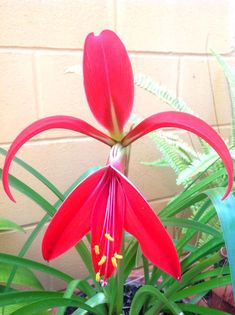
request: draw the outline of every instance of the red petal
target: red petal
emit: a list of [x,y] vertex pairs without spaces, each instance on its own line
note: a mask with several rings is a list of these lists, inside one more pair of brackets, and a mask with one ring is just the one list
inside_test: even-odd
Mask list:
[[166,230],[148,203],[138,190],[123,176],[119,174],[123,190],[126,196],[126,208],[124,220],[124,229],[135,237],[139,241],[143,254],[155,265],[164,271],[179,280],[181,276],[180,264],[177,252],[171,239]]
[[[92,258],[95,272],[100,272],[100,276],[104,276],[106,280],[112,275],[115,269],[112,263],[112,257],[114,257],[115,253],[120,254],[122,244],[123,226],[123,220],[125,203],[125,199],[116,174],[111,167],[109,169],[106,184],[97,197],[91,219],[91,246]],[[106,262],[100,266],[98,264],[102,256],[106,256]],[[108,240],[105,236],[106,233],[113,237],[113,241]],[[99,245],[99,254],[95,253],[95,246]]]
[[103,168],[92,174],[76,187],[62,204],[53,218],[45,233],[42,245],[42,252],[45,259],[49,261],[59,256],[69,249],[82,239],[82,238],[90,229],[90,223],[91,213],[96,195],[102,187],[104,174],[106,173],[106,168]]
[[49,129],[59,128],[72,130],[78,132],[85,134],[101,141],[109,145],[114,144],[114,141],[110,138],[84,121],[80,119],[68,116],[51,116],[53,117],[44,118],[37,121],[33,123],[23,130],[16,138],[12,144],[9,150],[5,160],[2,177],[3,185],[6,192],[10,199],[14,201],[14,199],[10,191],[8,180],[8,174],[11,162],[16,154],[23,144],[33,137],[39,133]]
[[122,42],[114,32],[107,30],[102,32],[99,36],[96,36],[92,33],[88,35],[85,42],[84,51],[83,69],[84,73],[84,82],[87,99],[92,112],[96,119],[113,135],[122,133],[123,128],[129,117],[132,110],[134,91],[133,74],[129,58],[126,50]]
[[222,139],[213,128],[210,127],[207,123],[200,119],[192,115],[186,113],[174,112],[164,112],[153,115],[149,117],[143,121],[139,124],[126,135],[122,142],[125,147],[137,139],[141,137],[150,132],[160,128],[170,127],[179,128],[192,132],[206,141],[216,151],[223,161],[227,170],[228,174],[228,186],[225,194],[222,199],[226,198],[231,191],[233,184],[233,175],[234,177],[233,162],[230,153],[227,147]]

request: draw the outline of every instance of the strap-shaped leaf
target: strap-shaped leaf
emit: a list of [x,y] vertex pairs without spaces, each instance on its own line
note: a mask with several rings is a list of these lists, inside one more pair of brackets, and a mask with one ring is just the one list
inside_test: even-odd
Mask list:
[[233,290],[235,293],[235,263],[234,265],[235,257],[235,241],[234,243],[235,235],[235,199],[232,193],[225,200],[221,201],[221,197],[223,194],[223,188],[215,188],[206,191],[205,193],[207,194],[214,206],[219,218],[223,232],[223,236],[225,243],[230,267]]

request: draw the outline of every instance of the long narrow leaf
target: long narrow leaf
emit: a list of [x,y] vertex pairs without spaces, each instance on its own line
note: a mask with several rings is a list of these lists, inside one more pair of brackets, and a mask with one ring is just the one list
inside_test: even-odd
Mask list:
[[[159,300],[163,303],[166,308],[172,312],[172,314],[177,315],[182,314],[182,311],[179,306],[170,300],[165,297],[163,293],[161,293],[158,289],[153,287],[149,285],[145,285],[137,291],[132,302],[131,308],[130,311],[130,315],[136,315],[140,314],[140,312],[144,304],[149,298],[150,297],[154,297],[154,298]],[[150,311],[148,311],[144,313],[146,314],[151,315],[157,314]]]
[[0,217],[0,231],[13,230],[17,230],[22,232],[24,231],[22,227],[15,223],[2,217]]
[[221,235],[219,231],[212,227],[196,221],[191,219],[181,218],[163,218],[161,221],[167,226],[172,226],[184,228],[196,229],[198,231],[203,232],[207,234],[212,235],[215,237],[220,237],[220,235]]
[[230,315],[232,314],[223,311],[217,310],[213,308],[209,308],[193,304],[188,303],[186,304],[178,303],[177,305],[184,311],[189,312],[193,314],[208,315]]
[[192,286],[175,293],[170,297],[175,301],[180,300],[189,296],[190,296],[201,293],[202,292],[208,291],[214,288],[226,285],[231,283],[231,279],[230,275],[226,275],[228,276],[221,277],[207,281]]
[[223,236],[225,243],[228,257],[232,280],[233,290],[235,293],[235,263],[234,265],[235,257],[235,241],[234,243],[235,235],[235,210],[234,212],[235,206],[235,199],[232,193],[223,201],[220,200],[223,189],[219,188],[211,189],[205,192],[208,196],[213,204],[215,208],[219,218],[223,232]]
[[[44,176],[34,168],[27,163],[21,159],[17,157],[14,157],[13,160],[15,162],[40,181],[52,191],[58,198],[62,200],[63,196],[59,190]],[[7,154],[7,150],[0,148],[0,154],[4,155],[5,157]]]
[[[9,179],[10,185],[28,197],[32,200],[37,204],[51,216],[53,216],[56,210],[50,203],[34,190],[15,177],[11,175],[9,175]],[[2,177],[2,171],[0,168],[0,180]]]
[[67,274],[56,269],[35,261],[28,259],[7,254],[0,253],[0,262],[3,263],[15,266],[19,266],[23,267],[37,270],[42,272],[47,273],[64,281],[70,283],[73,279],[73,278]]
[[[43,287],[40,282],[34,274],[29,269],[23,268],[18,268],[18,269],[14,278],[13,284],[21,285],[22,286],[32,288],[39,290],[43,290]],[[12,269],[12,267],[7,264],[0,263],[0,282],[2,283],[6,283],[8,280],[9,275]]]

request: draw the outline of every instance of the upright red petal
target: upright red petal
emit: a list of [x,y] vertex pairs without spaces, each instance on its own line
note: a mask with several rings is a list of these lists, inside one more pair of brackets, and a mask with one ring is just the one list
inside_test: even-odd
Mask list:
[[132,110],[134,93],[133,73],[127,52],[123,44],[116,34],[109,30],[105,30],[100,35],[96,36],[92,33],[88,35],[85,42],[83,66],[84,76],[84,82],[87,99],[91,110],[96,119],[109,131],[116,140],[120,140],[123,128],[129,117]]
[[168,111],[170,112],[164,112],[153,115],[147,118],[140,123],[126,135],[122,142],[124,146],[128,145],[139,138],[150,132],[162,128],[169,127],[180,128],[192,132],[206,141],[216,151],[223,161],[227,170],[228,176],[228,186],[225,194],[222,199],[226,198],[226,197],[231,191],[233,184],[234,169],[233,168],[233,161],[229,151],[226,145],[222,139],[215,130],[202,120],[190,114],[178,112]]
[[69,116],[53,116],[38,120],[27,127],[19,134],[13,142],[10,148],[6,157],[5,162],[3,169],[2,179],[4,188],[6,192],[10,199],[14,201],[14,199],[10,191],[8,180],[8,175],[10,166],[13,159],[17,152],[22,146],[23,144],[36,135],[46,130],[57,128],[67,129],[82,133],[92,137],[111,146],[115,143],[112,139],[81,119],[76,118]]
[[82,238],[90,229],[91,214],[97,195],[105,183],[105,179],[106,167],[97,171],[89,176],[75,188],[62,204],[53,218],[46,231],[43,239],[42,248],[43,257],[48,261],[53,259],[64,253],[82,239]]
[[140,244],[141,249],[144,255],[155,265],[175,278],[180,280],[181,272],[180,264],[177,252],[171,239],[166,230],[148,203],[138,190],[120,173],[119,175],[121,184],[125,195],[126,195],[126,206],[124,220],[124,229],[135,237]]
[[112,275],[118,263],[118,257],[121,257],[120,253],[122,245],[123,225],[124,210],[125,204],[125,199],[115,171],[109,166],[107,174],[107,179],[106,183],[100,191],[95,202],[91,219],[91,250],[94,269],[98,276],[98,277],[104,277],[104,281]]

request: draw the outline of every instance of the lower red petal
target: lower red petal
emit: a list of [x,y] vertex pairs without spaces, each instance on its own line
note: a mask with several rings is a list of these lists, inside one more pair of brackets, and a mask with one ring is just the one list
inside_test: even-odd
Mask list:
[[120,174],[121,185],[126,196],[126,206],[124,220],[124,229],[135,237],[140,244],[143,254],[155,265],[178,280],[181,278],[181,270],[178,255],[173,243],[168,233],[144,197],[137,190],[125,177]]
[[[106,184],[105,183],[97,196],[93,209],[91,220],[91,247],[92,257],[95,273],[99,272],[100,276],[104,276],[105,279],[109,278],[113,273],[115,269],[115,263],[118,263],[118,259],[115,258],[115,253],[120,254],[122,244],[123,224],[125,201],[116,173],[112,168],[108,168]],[[99,265],[100,260],[105,256],[106,261],[101,265]]]
[[104,168],[92,174],[76,187],[62,204],[53,218],[48,227],[43,238],[42,249],[43,257],[48,261],[53,259],[62,254],[73,246],[78,242],[87,234],[90,229],[90,222],[91,214],[96,196],[102,186],[107,168]]

